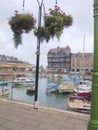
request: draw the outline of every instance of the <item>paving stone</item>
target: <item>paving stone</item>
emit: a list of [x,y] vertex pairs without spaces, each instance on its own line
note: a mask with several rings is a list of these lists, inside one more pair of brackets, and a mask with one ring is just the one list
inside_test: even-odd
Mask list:
[[55,109],[45,108],[40,107],[37,109],[33,109],[30,103],[30,106],[25,104],[25,105],[21,102],[12,102],[8,100],[9,101],[1,99],[0,100],[0,130],[87,130],[87,126],[88,122],[90,116],[85,114],[81,114],[73,112],[67,111],[60,111]]
[[56,121],[54,119],[50,118],[44,118],[40,117],[37,119],[35,120],[38,121],[43,122],[48,124],[52,124]]
[[21,128],[21,130],[47,130],[43,128],[44,129],[41,128],[29,126],[23,126],[25,127]]
[[87,130],[87,125],[75,125],[74,129],[72,130]]
[[55,121],[54,125],[57,126],[69,128],[73,128],[74,127],[74,123],[72,123],[65,121]]
[[36,120],[38,121],[32,120],[30,120],[26,118],[22,120],[21,123],[22,124],[32,126],[37,126],[42,123],[41,122],[41,121]]
[[48,125],[50,124],[42,123],[44,124],[39,125],[39,128],[43,128],[47,130],[59,130],[60,127],[52,125]]
[[60,127],[60,130],[74,130],[72,128],[64,127]]
[[1,118],[0,119],[0,124],[6,123],[8,120]]
[[20,130],[23,126],[20,121],[20,123],[18,123],[10,121],[6,122],[8,123],[3,123],[2,126],[3,126],[10,129],[15,130]]
[[6,128],[2,126],[0,126],[0,130],[11,130],[13,129]]

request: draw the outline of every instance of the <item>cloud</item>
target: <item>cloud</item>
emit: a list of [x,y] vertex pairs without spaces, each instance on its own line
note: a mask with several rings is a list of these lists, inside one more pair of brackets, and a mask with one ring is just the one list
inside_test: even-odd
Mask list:
[[3,43],[6,41],[6,37],[4,33],[1,31],[0,32],[0,42],[4,42]]
[[[58,0],[58,6],[60,6],[62,10],[66,12],[67,14],[71,14],[73,18],[73,25],[69,28],[67,29],[65,28],[59,42],[55,37],[53,41],[52,38],[49,43],[43,42],[45,43],[41,44],[40,49],[41,54],[40,57],[40,65],[42,65],[46,66],[47,64],[47,55],[48,51],[52,48],[56,48],[57,46],[64,47],[67,45],[69,45],[73,53],[74,52],[82,52],[83,50],[83,39],[85,34],[85,51],[88,52],[93,52],[93,26],[94,22],[93,15],[93,1],[91,0],[87,1],[83,0],[82,1],[78,0],[72,1],[74,0],[64,0],[60,1]],[[16,57],[25,61],[28,61],[33,64],[36,64],[36,53],[35,55],[37,45],[37,41],[36,36],[35,38],[32,30],[29,34],[23,34],[22,39],[23,43],[21,47],[20,45],[17,50],[16,48],[15,50],[13,38],[13,34],[8,24],[8,19],[14,14],[14,10],[18,9],[20,13],[26,12],[30,12],[33,14],[37,21],[38,23],[38,4],[36,0],[25,0],[25,6],[23,11],[22,0],[2,0],[4,1],[0,1],[0,6],[1,4],[0,11],[0,53],[5,54],[11,56],[11,55]],[[50,8],[54,8],[55,2],[56,1],[50,0],[51,1],[45,0],[44,2],[45,8],[45,12],[48,13],[48,9]],[[42,20],[43,22],[43,17]]]

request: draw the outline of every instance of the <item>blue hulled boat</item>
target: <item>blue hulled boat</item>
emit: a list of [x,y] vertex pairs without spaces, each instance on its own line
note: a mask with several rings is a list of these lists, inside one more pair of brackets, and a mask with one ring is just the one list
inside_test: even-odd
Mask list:
[[48,85],[46,89],[47,94],[48,93],[52,92],[56,92],[57,90],[58,85],[56,83],[52,82],[48,83]]
[[8,85],[8,83],[9,82],[5,81],[0,80],[0,85]]

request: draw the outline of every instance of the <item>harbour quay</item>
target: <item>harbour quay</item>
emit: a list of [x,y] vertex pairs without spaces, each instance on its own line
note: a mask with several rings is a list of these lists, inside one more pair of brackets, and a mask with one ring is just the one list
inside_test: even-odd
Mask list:
[[89,118],[90,115],[75,112],[59,110],[50,108],[49,107],[45,107],[39,106],[39,108],[38,109],[34,109],[33,106],[33,104],[19,101],[2,98],[0,98],[0,130],[87,130],[87,125]]

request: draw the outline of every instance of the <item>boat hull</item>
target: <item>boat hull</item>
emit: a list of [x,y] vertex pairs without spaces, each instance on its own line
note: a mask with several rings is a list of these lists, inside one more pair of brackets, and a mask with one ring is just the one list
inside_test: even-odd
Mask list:
[[0,81],[0,85],[8,85],[8,82],[6,81]]
[[53,93],[57,91],[57,89],[58,85],[56,83],[50,82],[52,83],[48,83],[46,90],[46,93]]
[[19,77],[21,78],[16,78],[12,83],[15,85],[34,85],[35,81],[36,80],[31,80],[25,77]]
[[75,91],[73,90],[77,87],[72,83],[61,83],[58,88],[58,92],[61,93],[71,93]]
[[71,110],[77,111],[83,113],[90,113],[91,108],[91,104],[90,101],[87,100],[87,99],[77,96],[72,96],[68,98],[68,105]]
[[91,92],[85,93],[86,92],[82,93],[76,93],[75,95],[82,97],[86,97],[91,96]]
[[27,88],[26,93],[34,93],[35,91],[35,87],[29,87],[31,88]]
[[0,92],[0,96],[5,96],[10,94],[10,91],[9,90],[5,90]]

